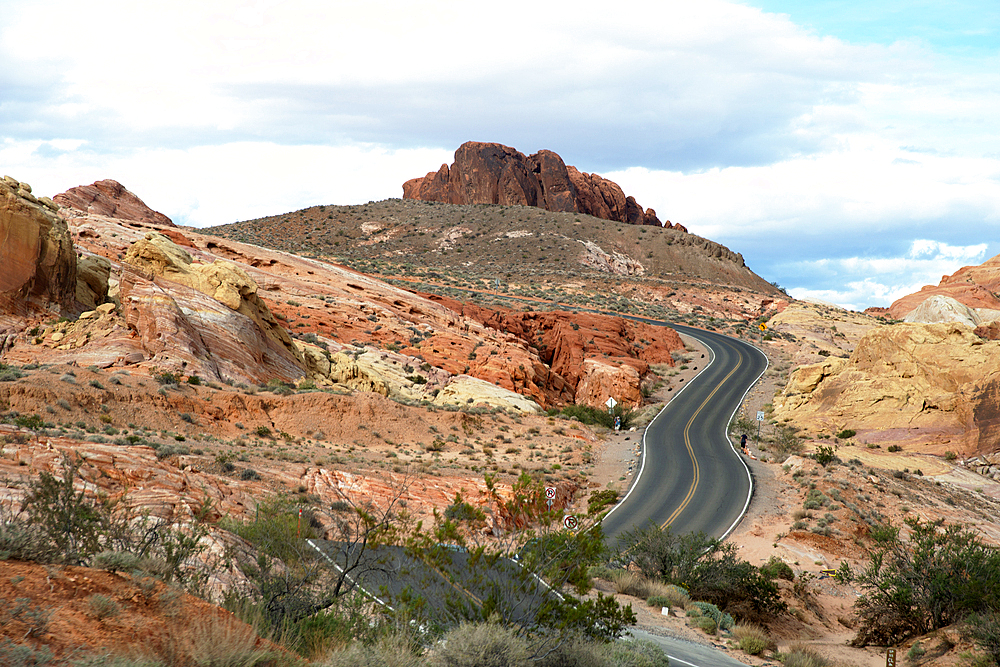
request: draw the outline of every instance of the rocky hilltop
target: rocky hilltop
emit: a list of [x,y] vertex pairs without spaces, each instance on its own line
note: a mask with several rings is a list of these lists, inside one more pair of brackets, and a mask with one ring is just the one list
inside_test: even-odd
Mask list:
[[660,226],[687,231],[681,226],[661,222],[652,208],[643,209],[632,196],[626,196],[617,184],[598,175],[581,172],[573,166],[567,166],[558,154],[546,149],[527,156],[513,148],[497,143],[466,142],[455,151],[455,161],[450,167],[445,163],[437,172],[429,172],[426,176],[412,179],[403,184],[403,198],[457,204],[527,205],[555,212],[581,213],[604,219],[631,224]]
[[[1000,291],[1000,254],[979,265],[963,267],[950,276],[943,276],[939,284],[925,286],[920,291],[897,299],[888,309],[889,314],[895,319],[904,319],[926,302],[934,297],[944,297],[975,311],[975,325],[1000,318],[1000,299],[996,296]],[[939,298],[936,302],[955,313],[955,317],[943,317],[939,314],[933,314],[941,308],[926,307],[923,318],[910,318],[919,321],[930,321],[925,317],[937,317],[941,321],[960,321],[968,317],[968,313],[961,309],[957,309]]]
[[169,226],[174,226],[171,220],[165,215],[151,209],[138,197],[115,180],[105,179],[86,186],[77,186],[52,198],[60,206],[73,208],[83,212],[127,220],[131,220]]

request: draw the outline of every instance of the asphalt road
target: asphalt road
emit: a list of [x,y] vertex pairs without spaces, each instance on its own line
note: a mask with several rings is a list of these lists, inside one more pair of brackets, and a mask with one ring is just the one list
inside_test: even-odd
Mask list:
[[767,357],[756,348],[742,341],[708,331],[670,324],[678,332],[698,339],[709,348],[711,358],[691,360],[692,365],[710,364],[684,387],[651,422],[644,433],[641,463],[633,483],[621,502],[604,518],[603,527],[609,543],[634,527],[644,527],[651,520],[676,532],[702,531],[714,537],[726,537],[744,515],[752,494],[752,477],[741,457],[733,448],[726,434],[727,425],[749,389],[767,368]]

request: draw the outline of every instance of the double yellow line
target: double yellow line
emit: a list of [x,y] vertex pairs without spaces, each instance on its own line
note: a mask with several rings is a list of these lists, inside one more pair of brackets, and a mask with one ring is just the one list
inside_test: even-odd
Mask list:
[[661,529],[668,527],[687,506],[693,497],[700,480],[700,467],[690,439],[690,429],[693,423],[702,410],[706,406],[716,393],[742,365],[743,358],[740,354],[738,362],[725,378],[719,382],[713,390],[704,400],[688,421],[684,430],[684,442],[693,465],[693,479],[690,487],[683,501],[667,519],[661,525]]

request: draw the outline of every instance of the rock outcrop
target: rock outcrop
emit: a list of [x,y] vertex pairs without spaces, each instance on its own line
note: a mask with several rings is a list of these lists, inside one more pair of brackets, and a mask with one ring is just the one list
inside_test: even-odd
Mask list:
[[289,335],[277,322],[257,292],[257,283],[235,264],[220,260],[207,264],[194,264],[191,255],[164,235],[150,233],[130,248],[124,259],[120,291],[122,313],[129,328],[137,333],[147,354],[171,365],[180,364],[179,370],[221,380],[264,382],[274,379],[287,381],[304,376],[303,364]]
[[546,150],[527,156],[512,148],[496,143],[466,142],[455,151],[455,162],[449,167],[446,163],[436,172],[430,172],[424,177],[412,179],[403,184],[403,198],[458,204],[484,204],[533,206],[556,212],[574,212],[630,224],[663,226],[686,231],[681,225],[662,224],[653,209],[642,209],[633,197],[627,197],[617,184],[598,175],[585,173],[565,164],[559,154]]
[[[992,311],[1000,311],[1000,299],[996,296],[1000,291],[1000,254],[977,266],[964,267],[950,276],[943,276],[938,286],[925,286],[920,291],[900,298],[889,307],[889,314],[896,319],[902,319],[932,296],[946,296],[978,312],[983,310]],[[984,321],[1000,318],[1000,313],[994,315],[979,313]]]
[[36,199],[29,186],[6,175],[0,183],[0,285],[0,314],[24,316],[32,312],[54,307],[61,310],[72,310],[75,306],[77,264],[71,237],[65,220],[56,213],[59,207],[47,198]]
[[861,339],[848,359],[830,359],[794,370],[782,395],[775,402],[775,417],[781,421],[788,420],[807,431],[834,433],[846,428],[854,429],[863,443],[893,442],[912,443],[926,453],[940,453],[949,448],[962,454],[992,451],[1000,446],[1000,343],[985,340],[961,323],[901,324],[873,329]]
[[975,310],[951,297],[938,294],[928,298],[904,317],[903,322],[920,323],[938,323],[957,322],[970,327],[976,327],[983,321]]
[[60,206],[69,207],[84,212],[116,218],[168,226],[175,226],[169,217],[150,208],[138,197],[115,180],[105,179],[86,186],[77,186],[53,197],[53,201]]

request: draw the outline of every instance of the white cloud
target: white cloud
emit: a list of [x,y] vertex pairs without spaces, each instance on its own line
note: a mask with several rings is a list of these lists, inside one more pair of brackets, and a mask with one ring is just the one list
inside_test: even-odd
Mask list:
[[[954,246],[926,239],[915,239],[904,255],[896,257],[849,257],[795,263],[799,272],[814,275],[820,273],[834,277],[830,284],[843,285],[839,289],[799,287],[789,288],[789,293],[797,299],[817,299],[859,311],[871,305],[888,306],[897,299],[918,291],[926,285],[937,285],[944,276],[951,275],[964,266],[979,264],[987,259],[987,243],[968,246]],[[860,279],[851,279],[857,276],[865,276]]]
[[[179,224],[209,226],[281,213],[316,204],[353,204],[402,196],[402,182],[452,160],[451,152],[434,149],[392,150],[376,146],[285,146],[264,142],[246,142],[181,149],[153,149],[108,156],[82,149],[39,161],[38,153],[48,142],[6,142],[0,146],[0,162],[11,176],[31,183],[35,192],[51,196],[69,188],[107,178],[118,180],[156,210],[163,212]],[[386,183],[397,184],[387,193]]]

